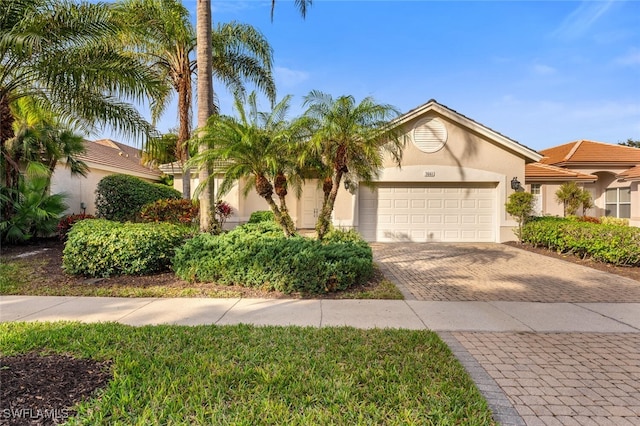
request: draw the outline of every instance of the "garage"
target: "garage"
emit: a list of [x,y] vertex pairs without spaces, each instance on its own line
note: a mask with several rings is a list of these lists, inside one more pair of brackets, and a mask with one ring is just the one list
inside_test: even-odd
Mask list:
[[493,242],[497,241],[496,230],[497,223],[496,212],[496,183],[450,184],[441,183],[421,184],[388,182],[376,184],[372,187],[361,186],[358,195],[358,230],[367,241],[388,242],[408,241],[417,242]]

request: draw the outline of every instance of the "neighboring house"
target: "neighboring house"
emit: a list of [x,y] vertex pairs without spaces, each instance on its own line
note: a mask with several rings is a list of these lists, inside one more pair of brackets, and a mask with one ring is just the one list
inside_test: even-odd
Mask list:
[[[368,187],[363,184],[353,185],[350,189],[340,188],[333,216],[333,224],[338,227],[355,228],[369,241],[394,241],[501,242],[515,239],[513,232],[516,222],[505,212],[505,204],[513,191],[512,182],[524,182],[526,165],[540,160],[542,156],[531,149],[432,100],[394,120],[391,124],[400,128],[406,144],[401,167],[397,167],[391,158],[387,158],[377,181]],[[318,181],[308,181],[299,200],[291,195],[287,201],[290,213],[298,228],[314,228],[323,197]],[[245,198],[237,185],[223,199],[233,207],[234,215],[227,221],[231,225],[246,222],[253,211],[269,209],[266,202],[253,191]],[[181,173],[175,169],[160,167],[164,172],[175,175],[174,187],[181,190]],[[194,180],[192,189],[198,184]]]
[[556,200],[555,193],[564,182],[575,181],[592,195],[595,207],[585,213],[590,216],[609,216],[629,219],[631,225],[640,226],[640,149],[631,147],[584,140],[580,140],[540,151],[544,157],[537,163],[527,165],[525,173],[525,182],[528,188],[536,197],[538,214],[563,216],[563,205]]
[[64,162],[59,163],[55,170],[51,180],[51,193],[63,192],[67,194],[66,202],[69,207],[67,213],[80,213],[95,214],[95,191],[100,180],[106,176],[114,174],[125,174],[135,176],[150,182],[159,181],[160,172],[141,165],[141,150],[107,139],[92,141],[85,141],[86,152],[77,157],[86,163],[89,169],[87,177],[77,176],[72,176]]

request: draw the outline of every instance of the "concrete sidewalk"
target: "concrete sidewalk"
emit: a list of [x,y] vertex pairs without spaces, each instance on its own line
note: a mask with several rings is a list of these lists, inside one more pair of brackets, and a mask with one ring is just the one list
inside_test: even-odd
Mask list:
[[218,324],[292,325],[321,327],[332,326],[351,326],[359,328],[386,328],[425,329],[437,331],[516,332],[586,332],[609,333],[640,333],[640,303],[546,303],[524,302],[474,302],[362,300],[239,299],[171,298],[46,297],[18,296],[1,296],[0,301],[0,322],[15,321],[60,321],[101,322],[112,321],[130,325],[169,324],[185,325]]

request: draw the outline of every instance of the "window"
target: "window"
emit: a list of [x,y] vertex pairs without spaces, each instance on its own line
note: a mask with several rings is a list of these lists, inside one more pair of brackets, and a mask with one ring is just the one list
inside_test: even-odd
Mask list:
[[620,218],[630,218],[631,202],[631,195],[630,186],[625,188],[614,188],[606,190],[606,196],[605,215]]
[[542,211],[542,199],[541,184],[531,184],[531,193],[533,196],[533,209],[532,213],[536,216],[541,216],[543,212]]

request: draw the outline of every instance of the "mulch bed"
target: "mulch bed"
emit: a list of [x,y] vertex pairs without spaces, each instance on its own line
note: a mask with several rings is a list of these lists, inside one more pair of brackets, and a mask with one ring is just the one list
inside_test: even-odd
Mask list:
[[79,359],[65,355],[41,355],[33,353],[0,357],[0,425],[52,425],[62,423],[75,414],[71,407],[90,396],[98,389],[105,387],[111,379],[110,363],[84,359]]
[[640,267],[618,266],[596,261],[589,258],[584,259],[571,254],[563,254],[540,247],[534,247],[530,245],[516,242],[508,242],[504,244],[535,253],[573,263],[588,267],[602,271],[640,281]]
[[[313,294],[285,293],[235,285],[217,285],[213,283],[190,283],[179,278],[172,272],[159,273],[150,275],[138,276],[127,275],[104,278],[91,278],[69,275],[62,270],[62,256],[64,243],[57,238],[33,240],[24,245],[3,247],[0,253],[0,257],[15,260],[24,260],[29,262],[34,271],[27,284],[23,289],[23,295],[42,295],[41,288],[48,287],[48,295],[86,295],[87,285],[91,285],[94,289],[109,290],[124,287],[141,289],[160,288],[171,296],[176,294],[183,290],[189,290],[188,297],[210,297],[213,291],[226,295],[221,297],[264,298],[278,299],[283,298],[311,298],[334,299],[343,298],[343,292],[333,292],[321,294]],[[383,274],[376,268],[373,276],[367,284],[350,288],[348,292],[364,292],[373,290],[384,278]],[[163,297],[161,294],[153,297]]]

